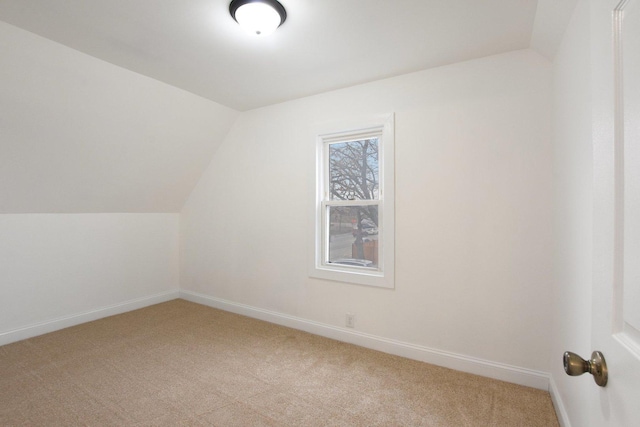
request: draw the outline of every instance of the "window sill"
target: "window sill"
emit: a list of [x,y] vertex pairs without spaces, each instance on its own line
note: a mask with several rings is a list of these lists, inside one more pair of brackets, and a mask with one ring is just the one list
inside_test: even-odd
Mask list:
[[392,289],[394,288],[394,282],[393,278],[387,276],[382,272],[378,270],[373,270],[345,268],[330,266],[314,266],[309,273],[310,277],[321,279],[368,286]]

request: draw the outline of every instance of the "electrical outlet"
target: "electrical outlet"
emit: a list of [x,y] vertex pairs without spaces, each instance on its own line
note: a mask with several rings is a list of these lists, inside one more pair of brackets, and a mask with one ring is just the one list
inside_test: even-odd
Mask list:
[[345,323],[347,328],[355,328],[355,315],[348,313],[346,315],[346,321]]

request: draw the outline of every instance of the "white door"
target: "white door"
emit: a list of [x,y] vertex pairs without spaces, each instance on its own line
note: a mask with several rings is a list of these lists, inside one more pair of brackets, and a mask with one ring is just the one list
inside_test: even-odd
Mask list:
[[602,351],[608,365],[609,377],[607,387],[597,387],[594,382],[589,406],[591,426],[608,426],[613,427],[640,426],[640,0],[591,0],[592,41],[592,81],[594,156],[594,227],[593,310],[591,322],[593,350]]

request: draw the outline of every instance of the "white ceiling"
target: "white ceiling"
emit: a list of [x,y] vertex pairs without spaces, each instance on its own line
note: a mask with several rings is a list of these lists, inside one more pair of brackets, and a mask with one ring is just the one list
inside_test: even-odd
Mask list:
[[[251,109],[313,94],[419,70],[532,46],[532,34],[542,33],[541,39],[566,24],[549,5],[556,3],[573,4],[574,0],[281,0],[289,18],[275,34],[262,38],[244,33],[228,14],[228,0],[0,0],[0,20],[47,38],[100,59],[186,90],[240,111]],[[538,9],[542,9],[547,20],[555,19],[561,24],[535,23]],[[553,42],[545,39],[544,43],[551,46],[546,53],[553,52]]]

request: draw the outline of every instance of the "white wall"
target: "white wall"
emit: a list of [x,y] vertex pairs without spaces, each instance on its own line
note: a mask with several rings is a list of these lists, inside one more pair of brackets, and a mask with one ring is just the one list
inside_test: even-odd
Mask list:
[[581,355],[591,355],[591,319],[593,200],[592,126],[590,55],[590,10],[588,1],[580,0],[577,6],[553,64],[554,112],[553,146],[554,150],[554,217],[555,251],[554,263],[555,281],[552,300],[554,304],[553,326],[550,330],[552,385],[556,387],[555,393],[562,405],[563,415],[575,426],[589,425],[587,417],[589,413],[585,407],[592,382],[591,378],[572,378],[563,373],[562,354],[568,350]]
[[6,214],[0,216],[0,344],[13,341],[118,312],[132,309],[177,296],[178,282],[178,246],[179,214]]
[[[475,358],[548,373],[552,262],[552,151],[550,143],[551,63],[529,49],[415,73],[242,113],[225,139],[181,212],[181,289],[228,301],[338,327],[344,326],[345,312],[356,315],[356,331]],[[310,205],[309,182],[313,177],[313,126],[354,116],[396,112],[396,290],[386,290],[313,279],[307,276],[307,261]]]

